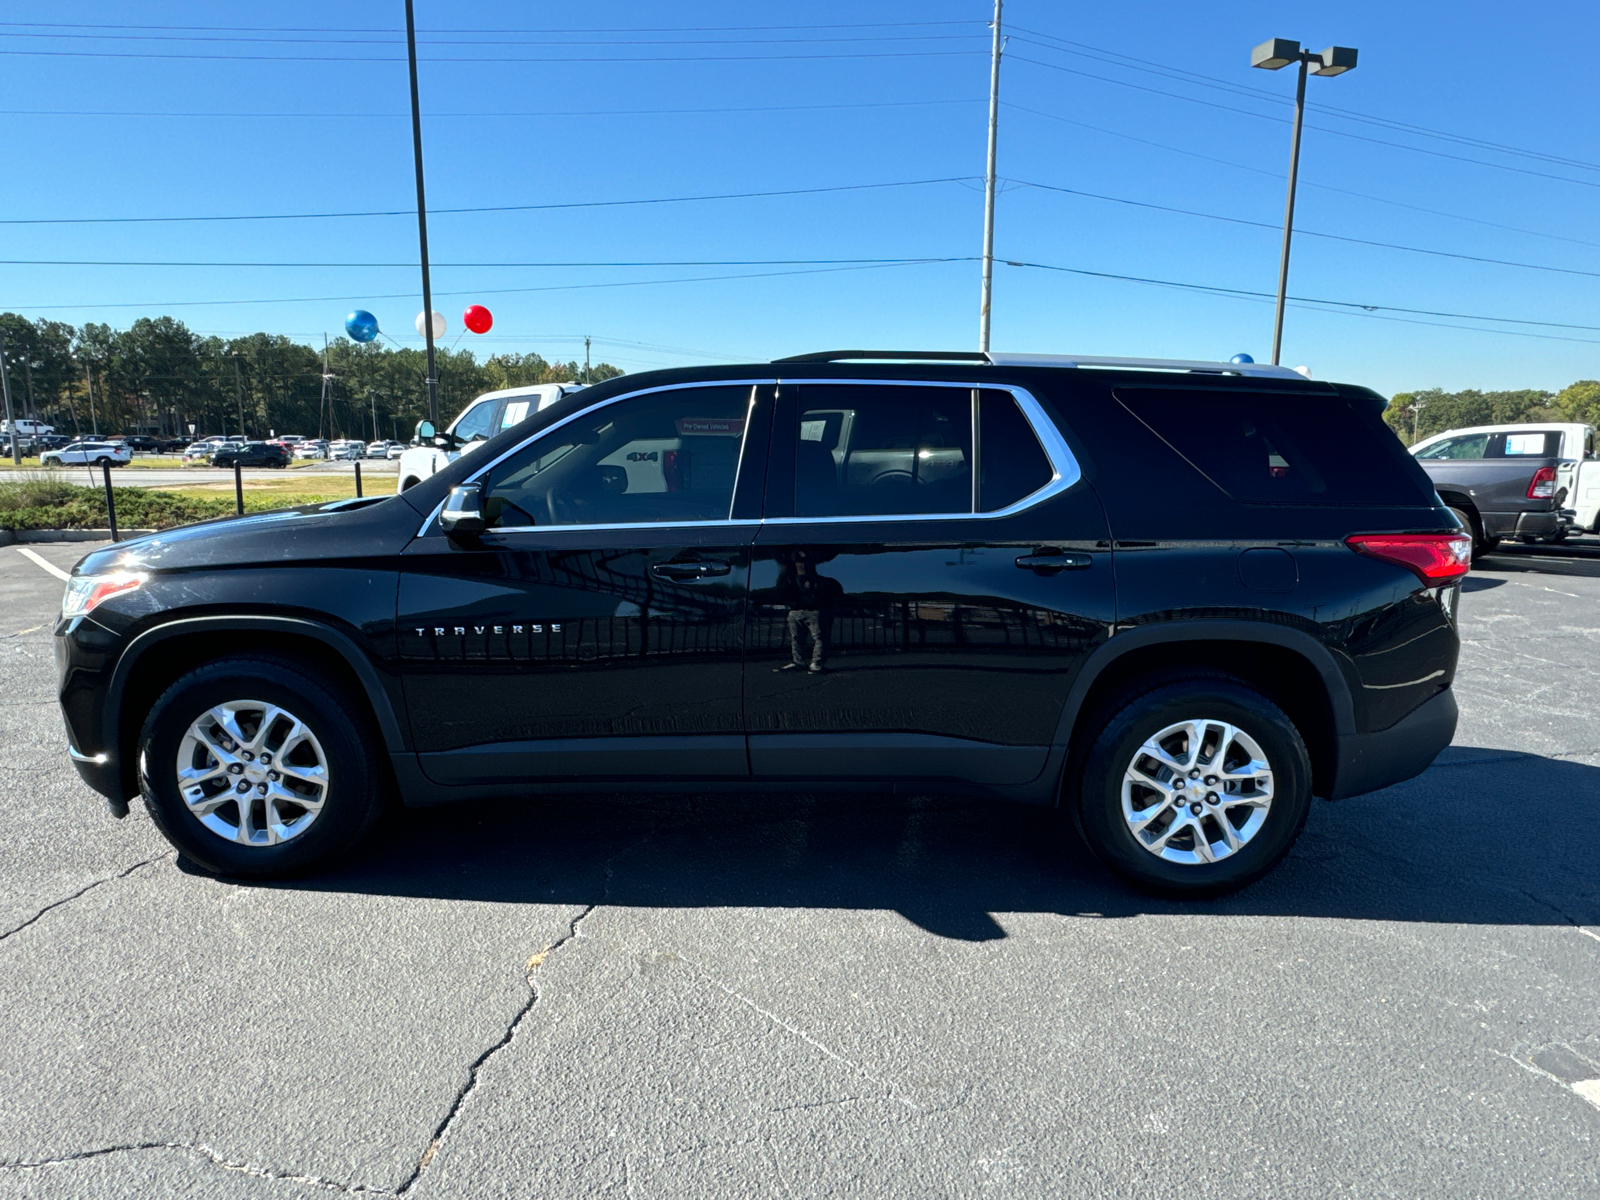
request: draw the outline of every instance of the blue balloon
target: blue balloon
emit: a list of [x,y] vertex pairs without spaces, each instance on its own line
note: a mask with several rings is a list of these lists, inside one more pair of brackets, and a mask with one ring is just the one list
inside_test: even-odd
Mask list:
[[379,330],[377,318],[371,313],[365,310],[356,310],[347,316],[344,326],[349,336],[358,343],[372,342],[378,335]]
[[1241,353],[1233,356],[1229,361],[1235,364],[1253,364],[1255,361],[1252,356],[1246,353]]

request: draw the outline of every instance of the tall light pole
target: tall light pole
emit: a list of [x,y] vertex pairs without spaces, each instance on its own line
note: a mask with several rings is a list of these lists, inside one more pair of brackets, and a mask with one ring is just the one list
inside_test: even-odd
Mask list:
[[426,380],[430,422],[437,428],[439,424],[437,376],[432,316],[431,288],[427,234],[420,111],[413,0],[405,0],[411,107],[423,302],[423,318],[426,353]]
[[1003,0],[995,0],[993,23],[993,40],[991,70],[991,84],[985,186],[985,202],[979,351],[987,352],[990,345],[993,256],[994,214],[996,179],[998,98],[1002,42],[1001,21]]
[[1356,67],[1357,49],[1334,46],[1317,53],[1303,50],[1298,42],[1286,39],[1272,39],[1255,47],[1251,53],[1251,67],[1278,70],[1294,61],[1299,64],[1287,194],[1271,362],[1274,366],[1279,364],[1293,221],[1305,91],[1307,73],[1329,76],[1341,74]]

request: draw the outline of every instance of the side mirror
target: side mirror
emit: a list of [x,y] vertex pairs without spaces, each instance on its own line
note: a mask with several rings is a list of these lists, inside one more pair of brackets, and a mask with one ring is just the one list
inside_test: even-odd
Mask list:
[[439,516],[439,523],[448,535],[474,535],[482,532],[488,527],[483,512],[483,496],[480,488],[476,486],[459,486],[451,489]]
[[419,421],[415,428],[415,440],[419,443],[434,437],[436,433],[436,429],[430,421],[425,419]]

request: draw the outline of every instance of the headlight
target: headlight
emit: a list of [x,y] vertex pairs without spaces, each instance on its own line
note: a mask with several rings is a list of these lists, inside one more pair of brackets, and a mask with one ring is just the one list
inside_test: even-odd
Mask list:
[[76,576],[69,580],[62,602],[62,618],[71,618],[88,614],[110,597],[137,589],[149,578],[143,573],[120,571],[105,574]]

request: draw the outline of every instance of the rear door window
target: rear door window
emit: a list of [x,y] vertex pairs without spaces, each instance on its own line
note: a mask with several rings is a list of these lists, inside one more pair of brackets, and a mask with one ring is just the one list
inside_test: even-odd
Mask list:
[[1339,396],[1195,389],[1117,389],[1117,399],[1206,478],[1237,500],[1254,504],[1410,506],[1432,502],[1398,457],[1404,450],[1375,414],[1361,413]]
[[972,389],[902,385],[807,385],[802,386],[794,445],[796,517],[966,514],[973,511],[972,450]]
[[1472,460],[1481,459],[1486,456],[1489,439],[1489,434],[1481,433],[1446,438],[1416,453],[1416,457],[1421,460]]

